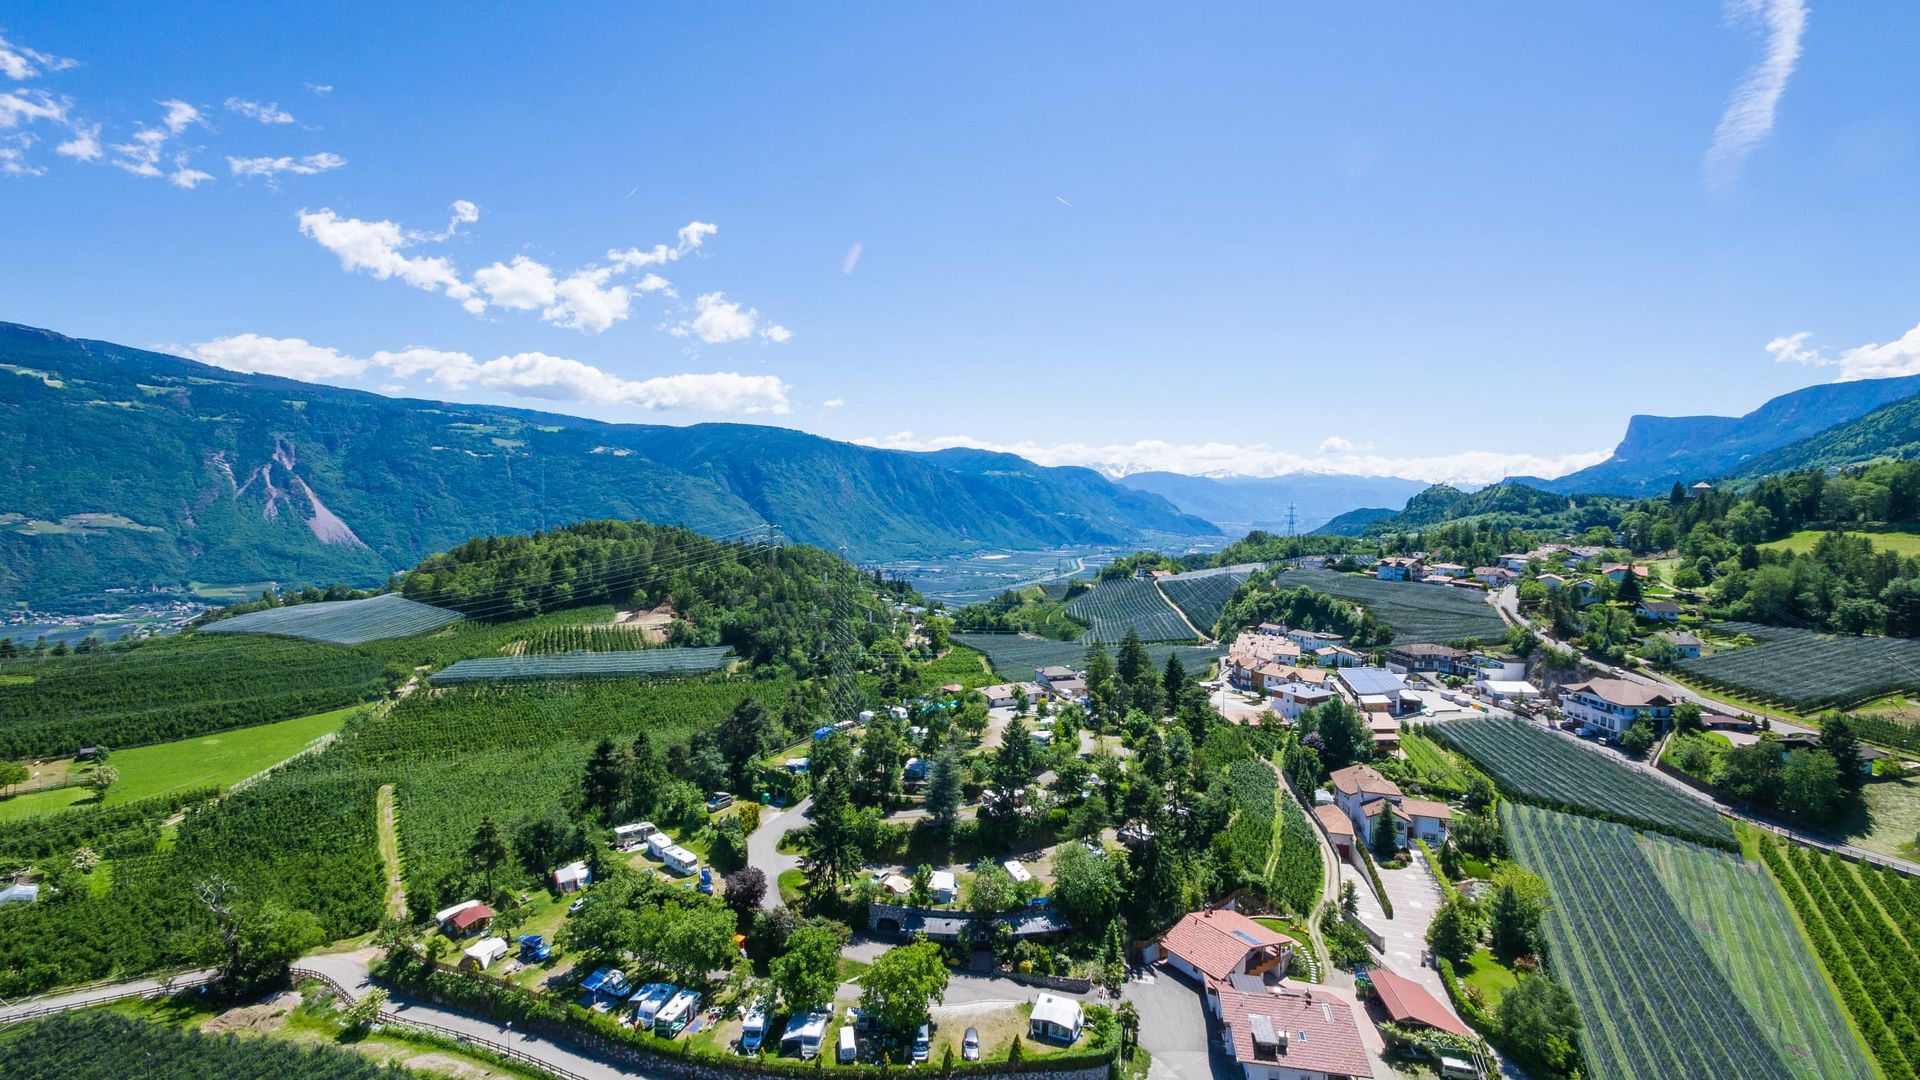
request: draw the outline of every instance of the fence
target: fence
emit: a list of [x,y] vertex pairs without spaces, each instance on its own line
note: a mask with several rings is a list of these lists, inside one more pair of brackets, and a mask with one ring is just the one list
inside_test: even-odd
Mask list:
[[[58,1000],[38,999],[43,1003],[36,1005],[31,1000],[0,1011],[0,1025],[22,1022],[69,1011],[75,1011],[126,999],[163,996],[206,984],[213,980],[214,974],[206,970],[163,978],[150,985],[126,986],[110,989],[116,985],[107,981],[61,991]],[[104,991],[96,995],[89,992],[97,989]]]
[[322,752],[337,740],[337,733],[329,732],[318,737],[306,746],[285,759],[255,773],[231,785],[228,791],[238,792],[266,778],[276,771],[292,763],[308,756]]
[[[511,1045],[459,1030],[401,1015],[390,1010],[380,1010],[376,1020],[379,1025],[422,1031],[465,1045],[479,1047],[496,1056],[531,1067],[564,1080],[589,1080],[584,1076],[566,1069]],[[356,999],[345,987],[327,974],[312,969],[295,967],[288,971],[293,981],[314,980],[326,986],[342,1001],[350,1002]]]

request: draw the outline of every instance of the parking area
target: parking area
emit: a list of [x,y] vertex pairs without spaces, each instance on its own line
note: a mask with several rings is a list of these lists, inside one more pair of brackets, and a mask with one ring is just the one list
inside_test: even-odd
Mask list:
[[1162,968],[1149,968],[1147,973],[1128,982],[1122,996],[1134,1004],[1140,1015],[1139,1043],[1152,1055],[1150,1080],[1244,1080],[1238,1065],[1220,1051],[1198,987]]

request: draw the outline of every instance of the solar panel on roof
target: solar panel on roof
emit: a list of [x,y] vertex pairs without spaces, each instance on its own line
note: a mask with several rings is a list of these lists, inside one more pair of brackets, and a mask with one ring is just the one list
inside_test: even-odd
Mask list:
[[1250,1014],[1248,1018],[1253,1041],[1256,1045],[1273,1046],[1279,1044],[1279,1038],[1273,1026],[1272,1019],[1264,1015]]
[[1245,931],[1236,929],[1230,932],[1233,936],[1251,946],[1258,946],[1262,943]]

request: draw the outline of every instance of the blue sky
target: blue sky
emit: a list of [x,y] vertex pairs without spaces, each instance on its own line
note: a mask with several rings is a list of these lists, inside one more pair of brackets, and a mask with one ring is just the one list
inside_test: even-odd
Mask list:
[[305,13],[243,7],[127,6],[80,21],[53,5],[0,6],[0,318],[262,370],[412,396],[509,403],[642,422],[761,421],[889,446],[1005,446],[1045,461],[1267,474],[1297,467],[1475,480],[1576,468],[1609,450],[1632,413],[1736,413],[1814,381],[1920,372],[1920,200],[1920,86],[1895,42],[1920,40],[1913,4],[1731,5],[1396,6],[1390,19],[1262,5],[651,5],[558,13],[382,4]]

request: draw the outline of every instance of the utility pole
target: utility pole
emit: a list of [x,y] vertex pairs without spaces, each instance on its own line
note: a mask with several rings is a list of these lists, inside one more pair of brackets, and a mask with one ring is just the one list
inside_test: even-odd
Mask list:
[[1296,522],[1295,503],[1290,500],[1287,515],[1287,536],[1290,538],[1295,536]]

